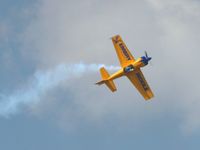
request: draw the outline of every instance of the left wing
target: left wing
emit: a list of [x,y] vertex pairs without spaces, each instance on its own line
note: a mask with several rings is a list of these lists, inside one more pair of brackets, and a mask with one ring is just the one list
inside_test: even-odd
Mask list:
[[125,67],[131,63],[135,61],[134,57],[133,57],[125,44],[122,39],[119,35],[115,35],[117,36],[112,37],[112,41],[116,50],[117,55],[119,60],[122,67]]
[[146,100],[148,100],[152,98],[153,96],[154,98],[153,92],[151,90],[140,69],[137,69],[133,71],[128,73],[127,76],[129,79],[137,89],[140,93],[145,99]]

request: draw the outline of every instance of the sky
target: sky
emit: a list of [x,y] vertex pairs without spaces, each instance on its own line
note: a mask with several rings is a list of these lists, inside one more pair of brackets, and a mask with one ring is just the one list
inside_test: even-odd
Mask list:
[[[106,150],[137,149],[143,150],[147,148],[151,150],[159,149],[168,150],[186,149],[198,150],[200,146],[199,142],[200,134],[200,109],[199,80],[200,72],[198,59],[200,54],[199,49],[200,32],[199,28],[200,22],[200,2],[196,0],[175,0],[171,1],[159,0],[87,0],[83,1],[79,0],[20,0],[16,1],[8,0],[0,0],[0,7],[0,125],[0,147],[5,150],[32,150],[55,149],[64,150],[68,149],[75,150],[85,150],[102,149]],[[155,95],[152,101],[145,101],[125,76],[114,81],[117,87],[117,92],[112,93],[104,86],[97,86],[93,84],[101,78],[98,69],[101,64],[108,66],[109,73],[113,73],[120,64],[110,38],[116,34],[120,35],[135,58],[142,56],[146,50],[152,58],[151,64],[143,68],[142,70]]]

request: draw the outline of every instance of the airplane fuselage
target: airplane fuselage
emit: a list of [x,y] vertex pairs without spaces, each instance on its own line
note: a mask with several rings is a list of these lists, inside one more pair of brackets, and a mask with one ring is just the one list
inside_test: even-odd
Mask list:
[[109,80],[113,80],[125,75],[130,72],[136,70],[134,69],[138,69],[147,65],[148,63],[148,62],[144,56],[141,57],[137,59],[137,60],[132,63],[128,64],[126,67],[122,68],[116,72],[111,75],[108,79]]

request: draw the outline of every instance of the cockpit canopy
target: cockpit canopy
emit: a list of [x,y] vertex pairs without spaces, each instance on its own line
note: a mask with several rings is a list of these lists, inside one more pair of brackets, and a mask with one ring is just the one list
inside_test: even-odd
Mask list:
[[127,73],[133,71],[134,69],[133,65],[130,65],[124,68],[124,72]]

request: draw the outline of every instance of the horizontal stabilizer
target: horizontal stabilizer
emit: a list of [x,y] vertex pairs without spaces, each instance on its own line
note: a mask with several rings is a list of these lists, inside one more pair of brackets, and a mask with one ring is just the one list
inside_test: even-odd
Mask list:
[[105,83],[105,82],[106,81],[102,80],[96,83],[97,85],[101,85]]
[[111,80],[107,80],[109,81],[105,81],[105,83],[109,89],[113,92],[115,92],[117,90],[115,85],[113,81]]
[[109,89],[113,92],[117,90],[115,85],[113,81],[114,80],[109,80],[110,75],[108,73],[104,67],[103,66],[100,70],[101,75],[103,80],[100,81],[95,84],[99,85],[106,84]]

